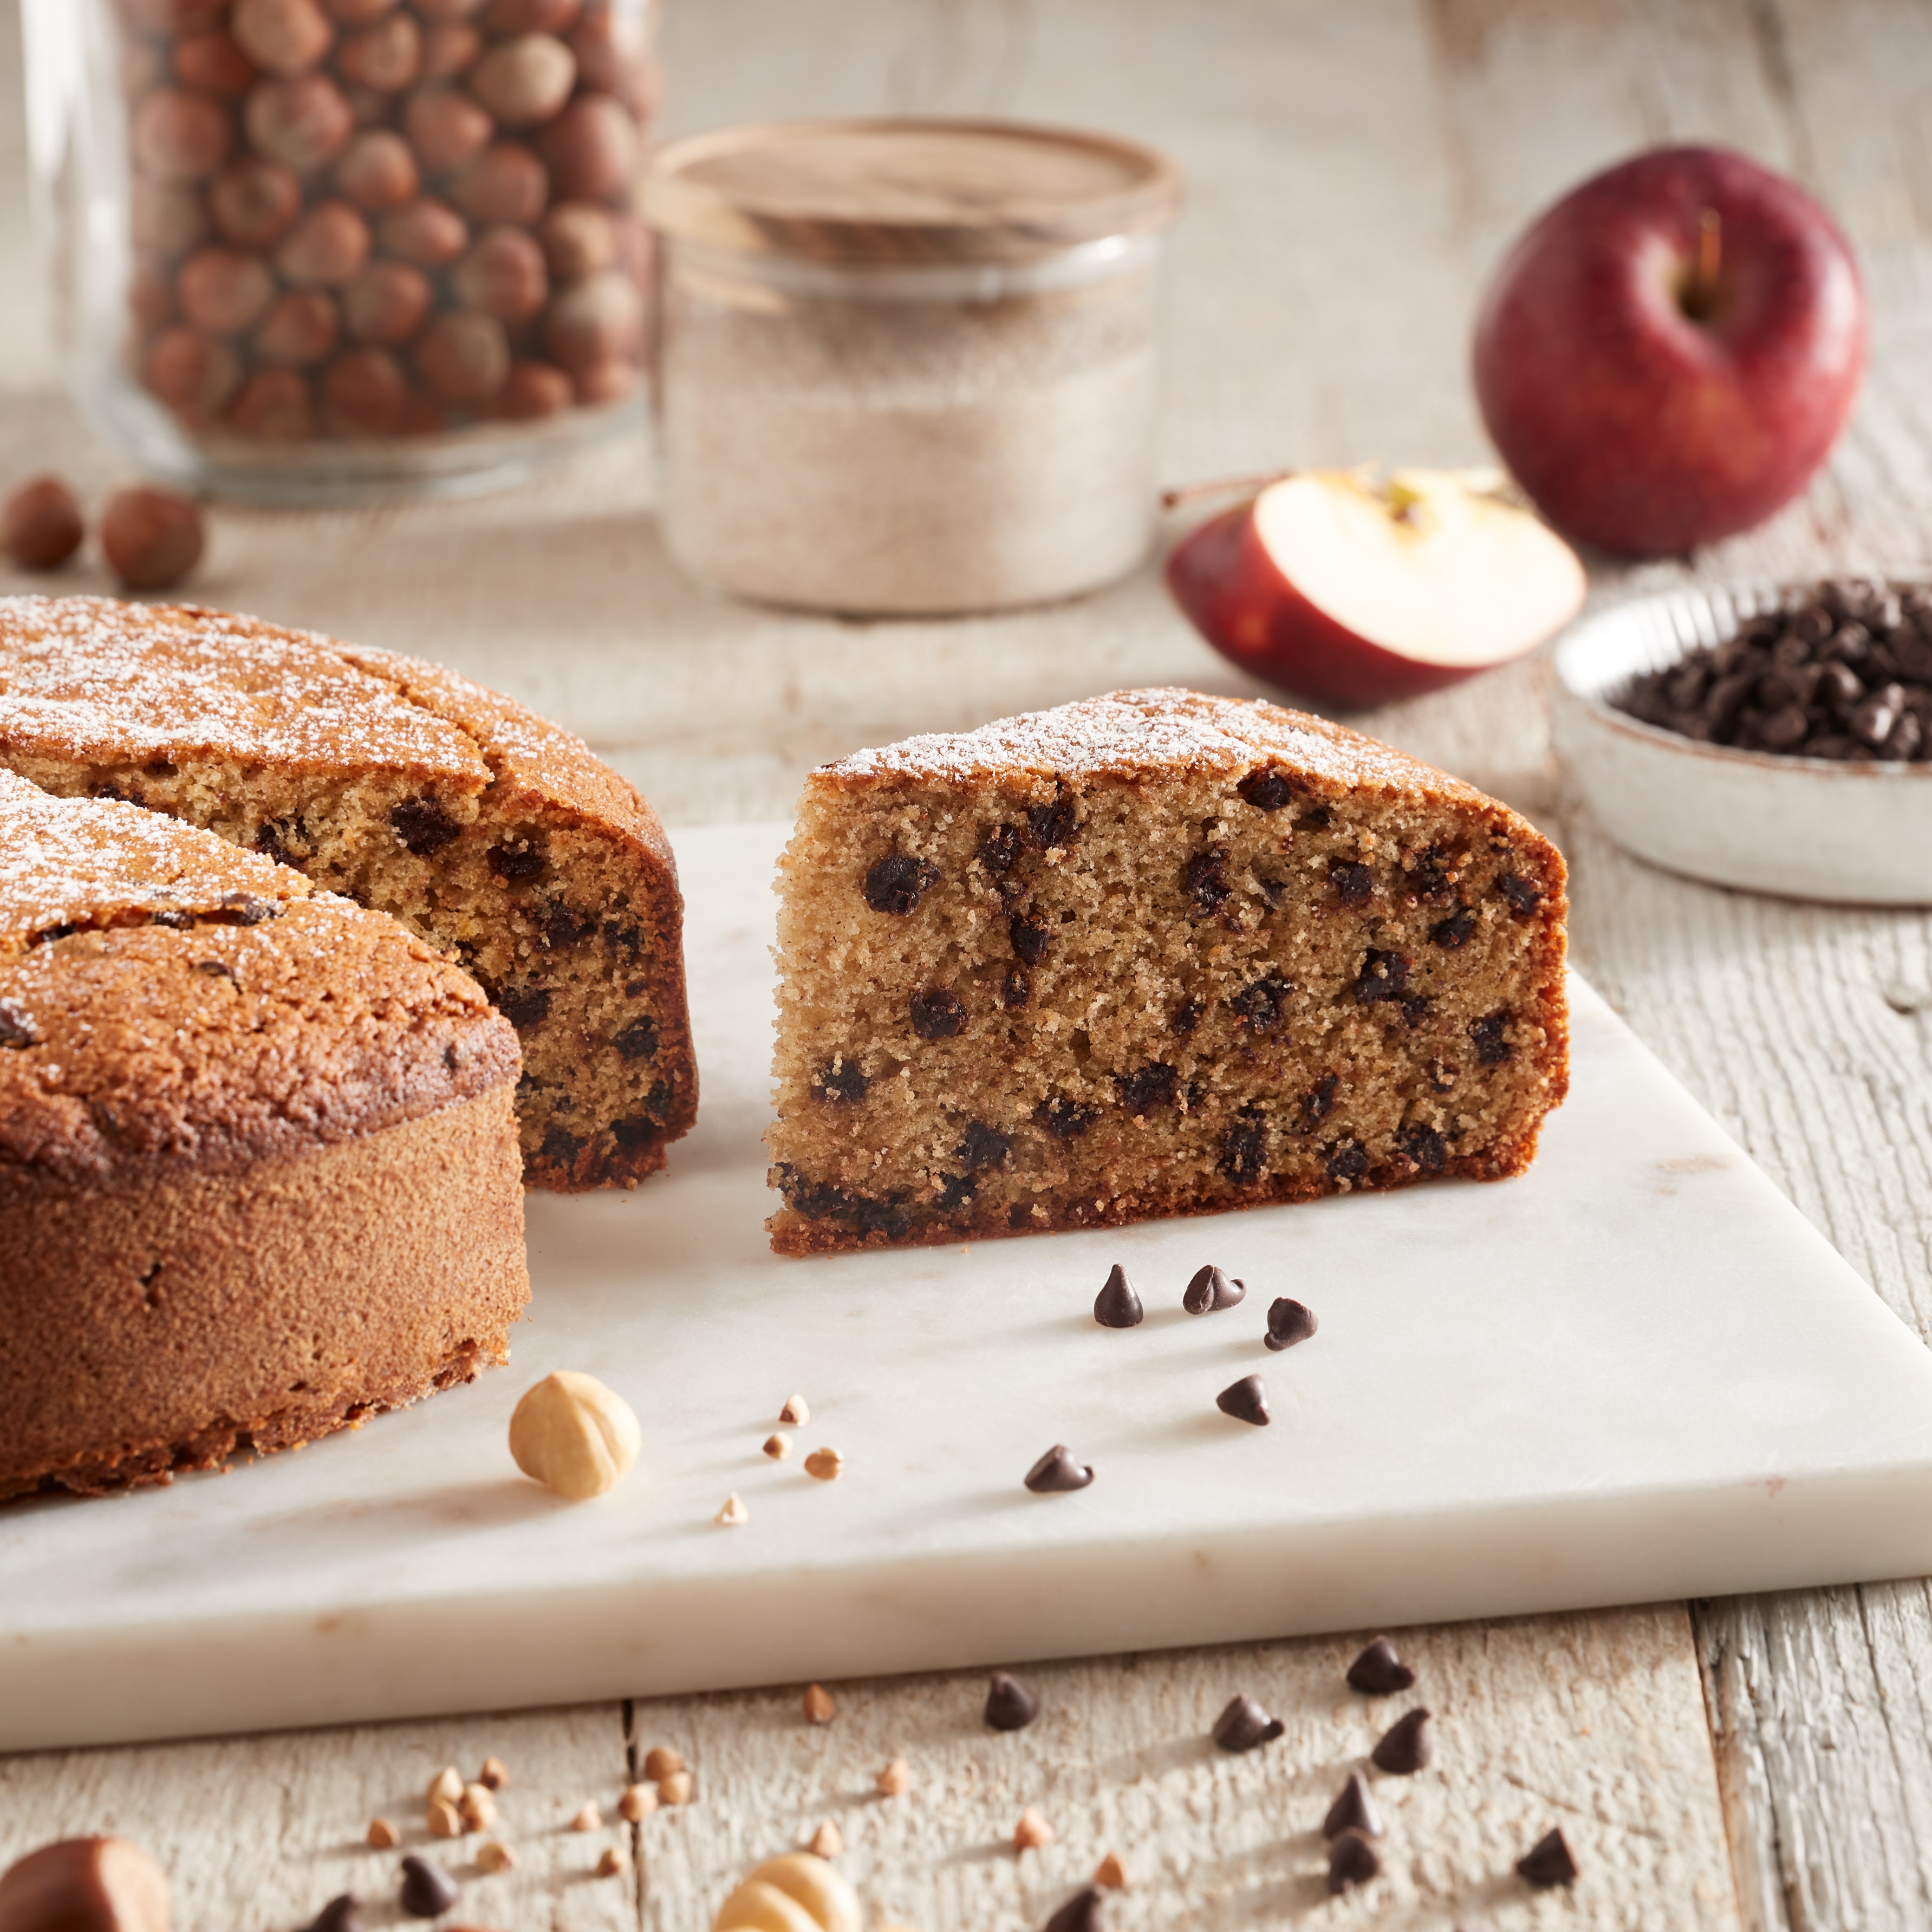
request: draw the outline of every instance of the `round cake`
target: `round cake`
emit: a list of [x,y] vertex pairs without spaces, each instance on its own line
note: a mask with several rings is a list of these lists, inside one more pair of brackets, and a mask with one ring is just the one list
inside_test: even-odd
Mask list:
[[391,919],[310,886],[298,873],[168,818],[124,803],[55,797],[0,770],[0,1499],[43,1490],[93,1494],[320,1437],[507,1360],[506,1333],[529,1299],[514,1096],[520,1064],[516,1034],[465,971]]

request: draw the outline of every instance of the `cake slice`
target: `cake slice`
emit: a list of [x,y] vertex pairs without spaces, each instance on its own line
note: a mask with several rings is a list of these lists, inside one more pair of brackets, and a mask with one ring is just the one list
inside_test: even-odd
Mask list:
[[398,925],[202,832],[124,804],[57,799],[0,770],[0,1498],[43,1489],[93,1493],[317,1438],[506,1360],[507,1331],[529,1299],[514,1097],[519,1060],[514,1033],[462,970]]
[[1515,813],[1472,788],[1336,724],[1269,705],[1158,689],[1131,691],[860,754],[810,775],[780,872],[778,1016],[770,1181],[784,1203],[769,1223],[773,1249],[790,1254],[1109,1224],[1461,1175],[1490,1180],[1520,1172],[1567,1084],[1564,867],[1556,849]]
[[180,818],[297,869],[313,882],[386,912],[461,960],[520,1034],[524,1065],[518,1108],[527,1180],[549,1189],[628,1185],[664,1165],[666,1145],[690,1128],[698,1094],[682,964],[682,905],[670,845],[650,806],[576,739],[503,698],[432,664],[212,610],[82,598],[0,598],[0,762],[53,794],[116,798]]

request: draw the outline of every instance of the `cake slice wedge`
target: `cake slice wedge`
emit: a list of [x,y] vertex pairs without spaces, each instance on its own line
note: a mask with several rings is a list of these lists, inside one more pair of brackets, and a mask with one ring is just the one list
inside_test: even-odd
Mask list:
[[1556,849],[1515,812],[1460,782],[1340,725],[1262,703],[1154,688],[1126,692],[859,754],[810,775],[781,866],[776,1121],[766,1137],[781,1205],[768,1224],[774,1250],[789,1255],[1106,1225],[1460,1176],[1494,1180],[1522,1172],[1567,1084],[1565,868]]

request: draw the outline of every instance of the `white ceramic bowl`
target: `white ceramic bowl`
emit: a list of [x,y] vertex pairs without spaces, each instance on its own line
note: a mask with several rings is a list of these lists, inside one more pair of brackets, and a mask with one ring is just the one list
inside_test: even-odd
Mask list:
[[1769,586],[1712,592],[1686,590],[1638,599],[1579,622],[1559,640],[1551,657],[1555,742],[1583,798],[1613,838],[1636,856],[1672,871],[1717,884],[1792,897],[1874,905],[1932,905],[1932,764],[1840,763],[1705,745],[1645,723],[1611,706],[1640,674],[1670,666],[1699,645],[1715,645],[1779,598]]

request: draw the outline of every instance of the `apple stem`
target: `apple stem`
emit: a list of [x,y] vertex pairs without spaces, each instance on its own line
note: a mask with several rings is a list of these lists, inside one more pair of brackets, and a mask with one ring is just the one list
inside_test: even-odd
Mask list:
[[1162,490],[1160,501],[1163,509],[1170,510],[1204,497],[1256,493],[1270,484],[1297,474],[1294,469],[1283,469],[1246,476],[1190,484]]
[[1700,212],[1696,254],[1692,275],[1684,292],[1683,306],[1687,314],[1696,319],[1707,316],[1714,304],[1721,256],[1721,220],[1717,211],[1707,206]]

